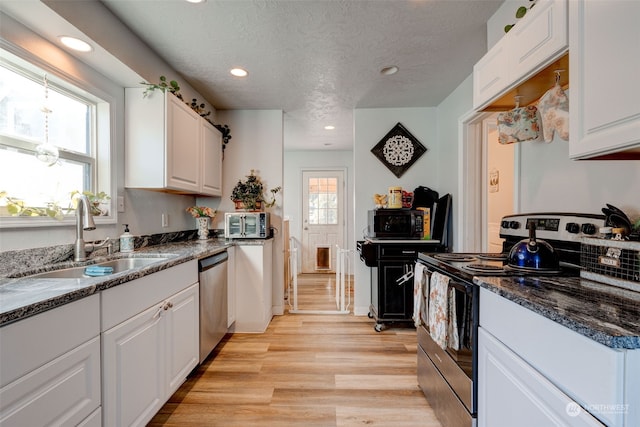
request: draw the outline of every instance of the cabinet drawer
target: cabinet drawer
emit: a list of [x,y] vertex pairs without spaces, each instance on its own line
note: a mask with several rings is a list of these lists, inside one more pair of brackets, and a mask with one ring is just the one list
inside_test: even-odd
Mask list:
[[102,320],[101,331],[105,331],[173,295],[198,281],[198,268],[196,259],[143,277],[107,290],[102,292]]
[[79,424],[100,406],[101,397],[100,370],[100,338],[96,337],[90,341],[8,385],[0,389],[0,425],[5,426],[73,425]]
[[417,259],[419,248],[408,246],[387,246],[381,245],[379,250],[380,258],[394,258],[396,259],[400,258],[409,260],[413,260]]
[[70,350],[99,335],[99,318],[100,312],[99,295],[93,295],[88,297],[0,328],[0,388],[53,360]]

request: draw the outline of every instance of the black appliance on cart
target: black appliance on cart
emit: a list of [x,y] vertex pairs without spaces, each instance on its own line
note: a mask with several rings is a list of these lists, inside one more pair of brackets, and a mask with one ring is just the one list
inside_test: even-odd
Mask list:
[[413,322],[413,308],[414,304],[413,289],[413,274],[415,263],[420,253],[432,253],[447,252],[449,248],[448,229],[451,207],[451,196],[448,194],[437,200],[432,209],[431,239],[427,240],[414,239],[370,238],[357,242],[357,249],[361,259],[367,266],[371,267],[370,275],[371,289],[371,303],[369,309],[369,317],[375,320],[375,331],[380,332],[389,324],[400,322],[406,323]]
[[[446,253],[440,254],[420,253],[417,260],[424,268],[425,286],[419,295],[421,299],[417,332],[418,383],[442,424],[452,427],[468,427],[476,425],[477,411],[477,338],[479,319],[479,287],[473,283],[473,276],[563,276],[576,277],[580,275],[581,238],[593,235],[604,223],[604,216],[587,214],[549,213],[535,213],[506,216],[501,220],[500,237],[504,239],[502,253]],[[458,337],[456,344],[441,348],[432,337],[428,325],[428,299],[430,278],[435,271],[448,277],[448,290],[455,292],[456,318]],[[522,245],[529,233],[531,223],[536,228],[536,237],[549,244],[558,255],[559,265],[558,269],[514,268],[509,262],[509,254],[514,246]]]

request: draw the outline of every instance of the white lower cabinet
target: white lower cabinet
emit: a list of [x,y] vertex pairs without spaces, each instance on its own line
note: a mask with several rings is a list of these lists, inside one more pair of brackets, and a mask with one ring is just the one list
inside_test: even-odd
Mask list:
[[117,426],[144,425],[157,411],[162,406],[165,393],[163,385],[165,377],[163,370],[165,363],[163,330],[162,303],[109,330],[103,334],[103,362],[105,402],[104,426]]
[[262,333],[267,329],[272,317],[272,249],[273,239],[268,239],[260,244],[246,244],[238,243],[235,248],[235,267],[236,275],[235,279],[236,295],[236,320],[231,332]]
[[491,291],[481,288],[480,297],[480,326],[478,336],[478,423],[479,427],[544,426],[591,426],[628,427],[640,425],[640,350],[613,349],[595,341]]
[[483,427],[508,427],[517,426],[521,427],[558,426],[599,426],[603,425],[553,384],[480,326],[478,336],[478,363],[479,367],[478,390],[478,426]]
[[[102,334],[103,346],[103,426],[120,426],[145,425],[184,381],[193,368],[197,366],[199,354],[199,286],[197,282],[197,263],[193,261],[153,274],[103,292],[103,328],[107,327]],[[146,306],[142,311],[135,312],[140,306]]]
[[99,314],[99,296],[95,295],[0,328],[0,426],[83,425],[101,425],[92,423],[93,416],[100,411],[101,404]]

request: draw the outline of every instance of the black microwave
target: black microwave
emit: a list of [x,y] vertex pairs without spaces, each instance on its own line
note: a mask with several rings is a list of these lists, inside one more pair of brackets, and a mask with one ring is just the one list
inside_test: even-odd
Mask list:
[[377,209],[368,211],[368,235],[370,238],[389,239],[423,239],[423,211],[419,210],[403,209]]

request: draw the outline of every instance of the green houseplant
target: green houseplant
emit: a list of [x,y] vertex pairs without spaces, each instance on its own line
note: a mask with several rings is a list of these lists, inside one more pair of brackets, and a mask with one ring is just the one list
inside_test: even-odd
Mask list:
[[247,176],[245,180],[239,180],[235,187],[233,189],[230,198],[235,204],[238,210],[258,211],[265,207],[271,207],[275,205],[275,195],[281,190],[280,186],[274,188],[269,191],[271,194],[269,202],[265,197],[264,192],[264,186],[259,177],[255,175],[255,171],[251,170],[251,174]]

